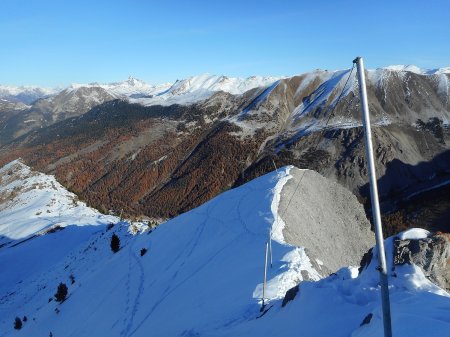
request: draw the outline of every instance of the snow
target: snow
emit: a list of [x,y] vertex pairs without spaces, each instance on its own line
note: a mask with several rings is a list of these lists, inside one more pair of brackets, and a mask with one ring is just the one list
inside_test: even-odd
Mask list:
[[30,236],[37,235],[57,226],[64,227],[69,225],[104,224],[119,221],[116,217],[104,215],[88,207],[82,202],[78,201],[76,196],[68,191],[58,183],[54,177],[33,171],[19,160],[15,160],[0,169],[0,195],[5,198],[0,204],[0,243],[29,238]]
[[174,83],[166,83],[155,85],[151,85],[130,76],[127,81],[104,84],[99,83],[81,84],[72,84],[67,90],[74,91],[84,87],[90,88],[95,87],[101,87],[114,97],[128,100],[132,103],[138,103],[146,106],[157,105],[165,105],[180,104],[185,105],[192,104],[207,99],[216,92],[222,91],[237,95],[241,94],[251,89],[258,87],[265,87],[280,79],[275,77],[269,77],[253,76],[246,78],[235,78],[224,76],[206,74],[196,75],[183,80],[178,80]]
[[16,96],[20,94],[25,94],[25,93],[41,95],[41,96],[45,96],[53,94],[57,91],[58,91],[58,88],[53,88],[33,86],[18,86],[4,85],[0,85],[0,97],[9,96]]
[[[205,73],[171,83],[150,84],[130,76],[127,80],[113,83],[103,83],[71,84],[67,89],[57,88],[43,88],[32,86],[12,86],[0,85],[0,99],[4,98],[17,100],[29,104],[38,99],[56,95],[64,90],[70,93],[81,88],[90,88],[99,87],[105,90],[112,96],[119,99],[126,99],[133,103],[141,104],[146,106],[155,105],[169,105],[176,104],[189,105],[207,99],[216,92],[222,91],[235,95],[240,95],[254,88],[268,88],[281,79],[288,77],[260,76],[251,76],[247,78],[230,77],[222,75],[213,75]],[[446,95],[448,103],[448,74],[450,74],[450,67],[435,69],[423,69],[413,65],[395,65],[368,71],[368,80],[383,88],[383,83],[387,81],[392,74],[396,73],[402,76],[407,72],[428,76],[433,76],[437,82],[438,90],[442,95]],[[297,75],[302,77],[302,81],[297,89],[297,93],[300,92],[315,80],[320,78],[321,90],[317,91],[318,95],[307,106],[299,107],[296,113],[302,115],[306,110],[310,111],[324,103],[330,96],[332,90],[337,84],[341,85],[340,80],[349,70],[331,71],[316,70],[308,73]],[[345,91],[344,96],[356,86],[356,78],[354,75]],[[331,105],[336,103],[337,96],[333,98]],[[261,96],[261,100],[266,98]]]
[[447,74],[450,74],[450,67],[446,67],[434,69],[428,69],[420,68],[414,65],[392,65],[379,69],[383,69],[391,71],[400,72],[411,72],[422,75]]
[[273,224],[271,228],[271,235],[272,239],[280,243],[285,243],[283,232],[284,227],[285,229],[285,224],[278,211],[280,200],[281,192],[283,187],[292,176],[288,174],[292,166],[288,166],[285,171],[277,172],[275,179],[279,180],[275,186],[273,194],[274,194],[271,206],[272,218],[268,219],[269,221],[273,221]]
[[220,91],[227,92],[234,95],[239,95],[251,89],[259,87],[266,87],[271,85],[280,78],[270,77],[253,76],[246,78],[236,78],[206,74],[203,74],[198,76],[194,76],[184,80],[178,80],[166,90],[152,97],[145,98],[130,99],[130,101],[148,106],[158,104],[162,105],[181,104],[185,105],[194,103],[208,98],[216,92]]
[[424,229],[418,228],[413,228],[406,231],[399,233],[398,236],[400,240],[415,240],[427,238],[430,234],[430,232]]
[[86,83],[88,84],[75,83],[64,89],[58,88],[41,88],[29,86],[4,86],[0,85],[0,98],[14,98],[29,103],[39,98],[53,96],[64,91],[67,94],[73,93],[82,88],[102,88],[109,94],[115,98],[122,99],[126,99],[133,103],[137,103],[147,106],[153,105],[192,104],[208,98],[216,92],[223,91],[235,95],[239,95],[253,88],[269,86],[281,78],[280,77],[264,76],[251,76],[247,78],[228,77],[223,75],[200,74],[202,75],[194,76],[182,80],[178,80],[174,83],[165,83],[153,85],[130,76],[127,80],[119,82],[107,83]]
[[[283,167],[235,189],[229,190],[201,206],[177,217],[149,231],[133,236],[124,222],[109,230],[94,217],[84,217],[84,226],[66,226],[64,230],[37,236],[18,245],[0,247],[0,267],[2,274],[0,281],[0,330],[3,336],[53,335],[58,336],[157,336],[291,336],[295,334],[306,336],[344,336],[365,337],[382,335],[381,310],[376,256],[360,275],[355,267],[343,268],[325,279],[312,265],[305,248],[286,245],[282,236],[282,210],[278,209],[280,192],[290,177],[290,167]],[[417,266],[395,266],[396,277],[389,275],[393,320],[394,336],[447,336],[450,329],[450,295],[428,281]],[[273,267],[268,270],[265,313],[260,312],[261,304],[265,249],[269,231],[272,231]],[[27,219],[42,205],[27,198],[22,207],[16,206],[16,223],[28,222],[29,226],[34,226],[34,219]],[[297,296],[283,308],[280,303],[286,291],[302,280],[305,273],[314,281],[302,282]],[[65,282],[69,289],[69,297],[62,305],[50,300],[60,282]],[[112,232],[120,236],[121,249],[114,255],[109,246]],[[13,329],[14,317],[29,316],[21,331]],[[28,172],[25,166],[16,162],[2,169],[3,174],[18,164],[21,172]],[[404,233],[404,237],[419,237],[425,233],[418,230]],[[392,237],[386,240],[387,257],[392,256]],[[374,314],[370,324],[359,326],[368,313]],[[79,214],[75,211],[67,214],[66,223],[72,222]],[[27,228],[15,232],[17,237],[27,237]],[[9,211],[9,207],[0,209],[0,219]],[[39,181],[52,180],[47,176],[39,175]],[[144,256],[139,256],[142,248],[149,250]],[[392,270],[392,258],[388,259],[388,270]],[[60,190],[60,199],[64,200],[64,193]],[[70,283],[70,274],[76,282]]]
[[[288,168],[281,168],[279,172],[259,178],[251,183],[223,194],[202,206],[161,225],[149,235],[145,234],[130,238],[117,229],[124,247],[115,256],[110,252],[108,239],[102,226],[90,226],[98,220],[85,219],[86,231],[70,225],[65,230],[37,237],[16,246],[0,249],[0,265],[7,266],[20,253],[23,257],[18,262],[39,266],[29,273],[20,268],[11,268],[0,284],[1,294],[12,293],[0,313],[0,327],[9,330],[11,317],[25,305],[27,311],[32,311],[37,320],[27,324],[18,334],[34,331],[51,331],[69,336],[95,335],[95,331],[112,335],[139,336],[158,325],[159,335],[178,335],[189,329],[217,329],[243,317],[259,315],[265,243],[273,223],[268,218],[276,219],[276,198],[288,176]],[[282,298],[287,290],[303,279],[302,272],[310,273],[313,280],[321,276],[315,271],[303,249],[280,242],[275,238],[272,242],[273,252],[273,268],[269,270],[266,300],[272,301]],[[46,300],[53,295],[55,282],[68,277],[68,269],[77,278],[77,287],[70,287],[71,296],[57,316],[53,311],[57,306],[52,301],[49,305]],[[26,210],[16,214],[17,223],[25,222],[25,218],[40,208],[32,204]],[[109,308],[107,318],[96,316],[98,307]],[[14,237],[26,237],[29,231],[21,225]],[[167,319],[168,311],[176,324],[159,324]],[[147,247],[149,251],[142,259],[138,254],[142,247]],[[55,248],[60,239],[68,243]],[[18,284],[17,280],[26,280],[26,287]],[[208,312],[208,323],[204,319],[204,312]],[[43,249],[43,254],[29,255]],[[43,284],[50,286],[42,290]]]
[[51,88],[32,86],[18,86],[4,85],[0,85],[0,98],[2,99],[6,98],[7,100],[25,103],[25,104],[29,104],[38,99],[50,96],[55,94],[62,90],[59,88]]
[[127,98],[151,96],[160,94],[172,86],[170,83],[165,83],[157,85],[151,85],[130,76],[126,81],[109,83],[104,84],[100,83],[78,84],[73,84],[67,89],[72,91],[76,90],[80,88],[88,88],[99,87],[107,91],[108,93],[117,98]]
[[[333,107],[337,102],[342,91],[342,97],[347,96],[357,83],[355,72],[349,77],[350,70],[315,73],[321,79],[321,83],[317,89],[309,96],[304,99],[292,112],[290,118],[290,125],[287,132],[293,134],[304,134],[320,130],[325,127],[323,120],[311,115],[319,110],[324,108],[328,103],[328,107]],[[333,126],[333,119],[328,127],[338,126],[346,128],[342,121],[337,121]],[[308,83],[314,79],[307,77],[304,81]],[[350,125],[355,124],[352,120]],[[333,99],[331,98],[334,93]],[[347,79],[349,79],[347,84]]]

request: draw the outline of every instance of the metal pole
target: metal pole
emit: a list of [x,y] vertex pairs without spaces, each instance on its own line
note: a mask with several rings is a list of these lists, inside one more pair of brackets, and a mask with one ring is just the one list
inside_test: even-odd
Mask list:
[[272,250],[272,244],[271,233],[272,231],[270,227],[269,232],[269,243],[270,259],[270,267],[272,268],[273,261]]
[[273,159],[272,158],[272,162],[275,169],[278,174],[278,172],[277,167]]
[[265,292],[266,284],[267,272],[268,254],[268,243],[266,240],[265,259],[264,276],[263,287],[262,302],[262,306],[261,310],[263,310],[265,305],[264,301],[265,299]]
[[373,156],[373,149],[371,135],[371,130],[367,97],[363,59],[361,57],[357,57],[353,62],[357,64],[357,70],[359,86],[361,105],[365,135],[366,156],[368,164],[372,210],[372,215],[375,228],[376,242],[378,250],[378,258],[380,262],[379,270],[380,274],[381,294],[383,315],[384,335],[386,337],[392,337],[392,331],[388,282],[386,261],[384,245],[378,196],[374,157]]

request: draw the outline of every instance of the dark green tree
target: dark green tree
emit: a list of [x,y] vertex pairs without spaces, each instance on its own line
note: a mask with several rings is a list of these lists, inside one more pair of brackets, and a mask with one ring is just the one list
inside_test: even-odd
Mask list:
[[68,293],[68,289],[66,285],[67,284],[65,284],[61,282],[58,286],[56,294],[54,295],[57,302],[61,302],[61,303],[65,301]]
[[18,317],[16,317],[15,320],[14,325],[14,329],[19,330],[22,328],[22,322],[20,318]]
[[113,234],[111,238],[111,244],[110,242],[111,249],[114,253],[118,252],[120,248],[120,241],[119,237],[115,234]]

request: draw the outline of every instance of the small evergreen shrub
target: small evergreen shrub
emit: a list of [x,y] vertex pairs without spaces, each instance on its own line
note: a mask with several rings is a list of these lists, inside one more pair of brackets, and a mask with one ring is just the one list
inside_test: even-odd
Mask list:
[[61,282],[58,286],[56,294],[54,295],[57,302],[61,302],[61,303],[65,301],[68,293],[68,289],[66,285],[67,284],[65,284]]
[[18,317],[16,317],[14,323],[14,329],[19,330],[22,328],[22,322],[20,318]]
[[114,253],[118,252],[120,248],[120,241],[119,237],[115,234],[113,234],[111,238],[111,244],[110,242],[111,249]]

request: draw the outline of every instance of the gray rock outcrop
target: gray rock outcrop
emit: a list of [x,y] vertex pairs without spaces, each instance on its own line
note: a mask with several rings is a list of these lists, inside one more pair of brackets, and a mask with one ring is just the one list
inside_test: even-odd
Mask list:
[[407,264],[414,264],[421,268],[427,278],[435,284],[445,290],[450,292],[450,234],[442,233],[439,232],[423,239],[411,240],[406,240],[394,239],[394,264],[398,265]]
[[293,176],[284,186],[281,192],[279,208],[279,213],[286,225],[282,233],[287,243],[297,246],[304,246],[313,266],[324,277],[344,266],[358,265],[364,253],[374,245],[374,234],[370,231],[371,226],[366,217],[363,207],[349,190],[311,170],[303,170],[293,167],[289,172]]

